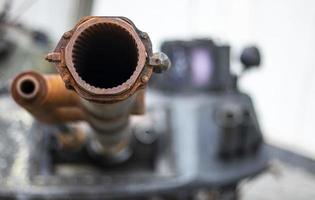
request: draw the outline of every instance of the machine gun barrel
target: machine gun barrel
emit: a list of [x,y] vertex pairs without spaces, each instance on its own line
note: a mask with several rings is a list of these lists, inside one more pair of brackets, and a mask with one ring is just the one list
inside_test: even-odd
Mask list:
[[13,81],[11,87],[11,92],[12,96],[17,103],[21,106],[27,110],[39,121],[46,123],[61,123],[73,121],[78,121],[85,120],[84,114],[78,107],[80,100],[75,92],[66,89],[64,84],[59,75],[43,75],[39,73],[32,71],[20,73]]

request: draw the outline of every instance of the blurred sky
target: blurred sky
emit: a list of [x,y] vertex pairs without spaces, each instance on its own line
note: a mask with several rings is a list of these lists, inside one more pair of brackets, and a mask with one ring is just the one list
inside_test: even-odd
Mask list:
[[232,59],[237,60],[242,47],[249,44],[257,44],[263,52],[263,64],[261,69],[249,72],[241,82],[241,88],[253,96],[264,132],[268,141],[315,156],[315,55],[315,1],[307,0],[266,0],[262,1],[256,0],[185,0],[171,1],[167,0],[153,1],[141,0],[135,1],[113,0],[99,0],[94,4],[93,15],[123,15],[132,19],[139,28],[149,33],[155,46],[165,39],[173,39],[177,38],[188,39],[198,37],[212,37],[224,43],[232,44]]
[[[231,44],[232,48],[233,67],[236,67],[240,50],[246,45],[255,44],[259,46],[263,54],[263,64],[261,69],[249,72],[241,79],[241,88],[253,97],[264,133],[268,141],[311,156],[315,159],[315,55],[315,1],[311,0],[220,0],[157,0],[153,1],[147,0],[94,0],[93,15],[116,15],[125,16],[134,21],[138,28],[149,33],[156,50],[164,39],[188,39],[200,37],[210,37],[221,43]],[[41,0],[34,3],[18,20],[30,26],[43,29],[56,41],[62,33],[74,26],[75,12],[77,5],[77,0]],[[15,0],[14,6],[16,10],[12,9],[12,15],[16,14],[18,6],[22,4],[24,0]]]

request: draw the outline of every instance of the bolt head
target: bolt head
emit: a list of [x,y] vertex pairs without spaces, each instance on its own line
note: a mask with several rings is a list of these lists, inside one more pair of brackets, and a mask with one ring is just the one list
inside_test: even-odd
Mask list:
[[69,39],[72,35],[73,34],[69,31],[67,32],[65,32],[63,36],[64,39]]
[[153,70],[156,73],[161,73],[169,69],[171,65],[171,63],[167,55],[161,52],[157,52],[159,53],[154,53],[150,59],[150,65],[154,67]]

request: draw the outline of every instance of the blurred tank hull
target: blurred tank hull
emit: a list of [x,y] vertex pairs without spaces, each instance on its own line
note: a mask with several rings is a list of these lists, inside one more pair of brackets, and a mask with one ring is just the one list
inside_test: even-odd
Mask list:
[[[1,163],[5,162],[6,166],[1,169],[0,197],[29,198],[76,199],[135,199],[159,196],[166,199],[173,197],[180,199],[193,195],[196,190],[202,188],[221,188],[235,186],[241,179],[255,175],[267,168],[268,160],[264,144],[255,153],[241,156],[236,156],[231,160],[219,160],[218,155],[218,148],[217,144],[219,132],[215,124],[210,126],[214,105],[227,100],[244,104],[254,112],[250,98],[243,94],[233,94],[197,95],[193,97],[166,97],[156,93],[151,93],[148,98],[148,112],[145,116],[133,118],[135,139],[134,144],[136,149],[130,160],[123,165],[112,168],[100,168],[98,163],[93,162],[84,157],[85,153],[84,148],[72,154],[72,159],[60,156],[64,153],[57,148],[52,148],[54,133],[58,132],[58,127],[45,125],[33,121],[29,115],[6,97],[1,97],[1,103],[8,105],[1,108],[1,130],[2,138],[9,138],[6,142],[11,147],[1,152]],[[151,129],[149,139],[141,125],[148,121],[146,129]],[[13,111],[11,117],[6,116],[8,109]],[[14,115],[23,116],[17,119]]]

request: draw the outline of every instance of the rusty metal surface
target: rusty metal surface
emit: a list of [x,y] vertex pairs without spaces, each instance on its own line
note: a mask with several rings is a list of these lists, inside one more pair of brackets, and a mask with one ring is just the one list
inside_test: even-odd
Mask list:
[[136,99],[131,111],[132,114],[135,115],[141,115],[145,114],[146,110],[145,103],[145,98],[146,94],[144,89],[140,90],[139,89],[137,96],[136,94]]
[[58,133],[57,136],[58,144],[60,149],[68,151],[76,151],[83,147],[86,142],[87,135],[86,134],[82,129],[82,128],[77,127],[73,127],[69,128],[67,126],[67,130],[64,130]]
[[12,96],[16,102],[30,112],[37,120],[48,123],[56,123],[74,121],[79,121],[85,119],[84,114],[78,107],[79,103],[79,97],[73,92],[65,88],[64,84],[59,75],[45,75],[45,76],[33,71],[29,71],[20,74],[14,79],[11,86],[11,90]]
[[[153,68],[148,62],[150,56],[152,55],[150,38],[146,34],[140,31],[127,19],[118,17],[85,17],[73,29],[65,33],[54,51],[47,55],[46,59],[56,64],[58,70],[67,86],[74,89],[83,98],[91,101],[100,102],[114,102],[123,100],[132,95],[139,89],[144,87],[149,80],[153,72]],[[93,79],[99,78],[97,74],[92,74],[96,77],[85,77],[84,72],[80,73],[85,66],[86,54],[95,58],[100,63],[92,63],[98,65],[98,69],[94,69],[90,62],[89,70],[95,70],[103,75],[102,83],[96,84]],[[109,78],[120,79],[124,77],[120,82],[116,82],[112,84],[105,84]],[[114,56],[121,56],[114,59],[106,63],[106,57],[112,57]],[[125,64],[119,72],[113,71],[121,64]],[[121,55],[113,55],[120,51],[126,51]],[[131,62],[127,63],[119,63],[124,59]],[[98,38],[99,44],[95,44],[94,38]],[[119,49],[115,51],[116,45]],[[108,54],[101,54],[102,51]],[[125,43],[120,44],[120,40]],[[127,56],[133,56],[131,59]],[[126,71],[129,71],[126,75]]]
[[[46,56],[46,60],[55,64],[60,76],[43,76],[34,72],[26,72],[16,78],[12,86],[12,95],[17,102],[35,116],[39,121],[53,123],[86,120],[93,127],[89,138],[91,150],[95,153],[121,161],[126,159],[130,156],[129,148],[131,141],[132,130],[129,119],[131,114],[145,114],[145,89],[153,71],[160,73],[168,69],[170,64],[167,56],[162,53],[153,53],[150,39],[147,33],[139,31],[129,19],[122,17],[89,17],[82,18],[74,28],[63,35],[54,51]],[[23,88],[25,82],[32,84],[26,88]]]
[[145,103],[144,99],[146,86],[153,72],[153,71],[161,73],[170,67],[170,63],[167,56],[162,53],[152,53],[152,46],[148,34],[137,29],[133,23],[128,19],[123,17],[96,17],[90,16],[81,19],[74,28],[63,35],[54,51],[46,56],[47,60],[56,64],[57,69],[61,76],[67,88],[75,90],[81,98],[80,104],[83,111],[86,115],[86,119],[94,130],[92,134],[90,148],[97,154],[101,154],[107,157],[117,157],[113,160],[119,160],[126,159],[129,154],[130,136],[132,131],[129,118],[130,114],[144,114],[145,110]]

